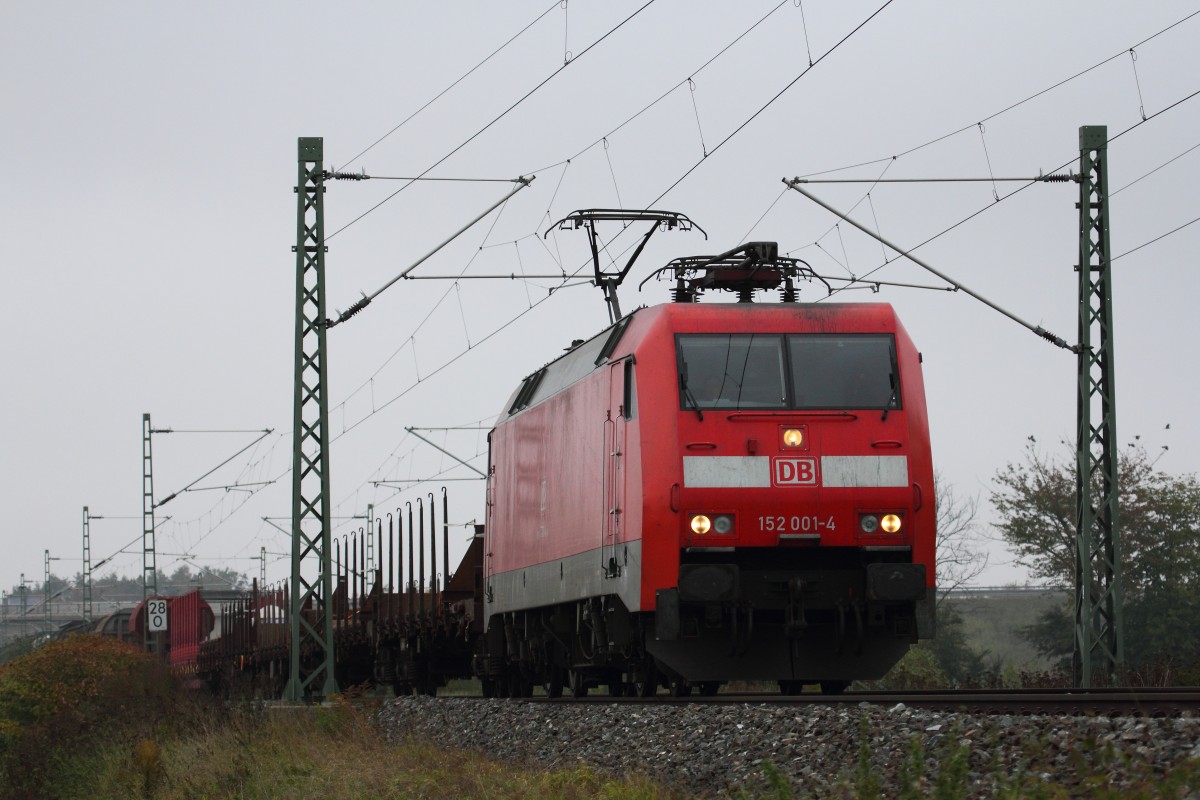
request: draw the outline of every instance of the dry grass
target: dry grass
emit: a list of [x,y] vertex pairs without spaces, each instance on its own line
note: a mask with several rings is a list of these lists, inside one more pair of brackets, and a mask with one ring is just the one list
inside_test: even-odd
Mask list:
[[640,777],[612,779],[584,766],[548,771],[498,764],[474,753],[445,750],[414,741],[397,745],[386,743],[369,722],[370,707],[343,702],[330,708],[282,708],[240,715],[161,745],[161,756],[150,775],[144,769],[146,751],[106,754],[100,778],[89,787],[89,797],[150,797],[168,800],[231,798],[261,800],[320,798],[359,800],[370,798],[427,798],[431,800],[514,797],[623,800],[673,800],[681,796]]

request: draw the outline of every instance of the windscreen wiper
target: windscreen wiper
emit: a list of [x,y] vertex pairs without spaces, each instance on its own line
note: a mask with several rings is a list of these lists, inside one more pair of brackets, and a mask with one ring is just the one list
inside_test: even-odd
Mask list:
[[691,392],[687,380],[686,364],[679,375],[679,380],[680,386],[685,398],[690,404],[697,414],[699,421],[703,422],[703,414],[697,401]]
[[889,382],[891,386],[891,390],[888,398],[884,406],[881,417],[881,421],[886,421],[890,410],[897,398],[898,390],[898,384],[894,373],[889,373]]

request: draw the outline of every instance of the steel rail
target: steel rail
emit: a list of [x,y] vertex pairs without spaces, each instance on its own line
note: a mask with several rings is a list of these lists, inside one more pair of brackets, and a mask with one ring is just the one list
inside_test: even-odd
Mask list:
[[901,704],[909,707],[985,715],[1017,715],[1139,717],[1177,717],[1200,713],[1200,688],[1151,688],[1062,689],[1015,689],[927,691],[848,691],[842,694],[805,693],[794,695],[767,693],[720,694],[709,697],[675,697],[663,694],[648,698],[620,697],[598,694],[582,698],[528,698],[534,702],[631,703],[690,703],[772,705],[832,705],[855,706],[865,703],[875,706],[894,707]]

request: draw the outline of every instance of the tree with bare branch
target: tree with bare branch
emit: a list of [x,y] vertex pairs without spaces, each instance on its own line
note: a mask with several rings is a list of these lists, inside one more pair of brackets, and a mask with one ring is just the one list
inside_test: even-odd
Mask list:
[[936,568],[938,588],[937,605],[939,609],[949,593],[967,584],[980,575],[987,565],[987,554],[979,548],[976,526],[976,519],[978,511],[978,497],[965,497],[958,494],[954,486],[946,481],[938,472],[935,476],[935,504],[937,525],[936,546]]

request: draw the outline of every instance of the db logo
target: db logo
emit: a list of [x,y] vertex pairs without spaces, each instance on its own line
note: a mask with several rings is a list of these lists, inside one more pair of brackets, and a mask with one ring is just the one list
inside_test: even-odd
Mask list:
[[817,482],[816,458],[801,458],[774,458],[773,463],[773,481],[775,486],[815,486]]

